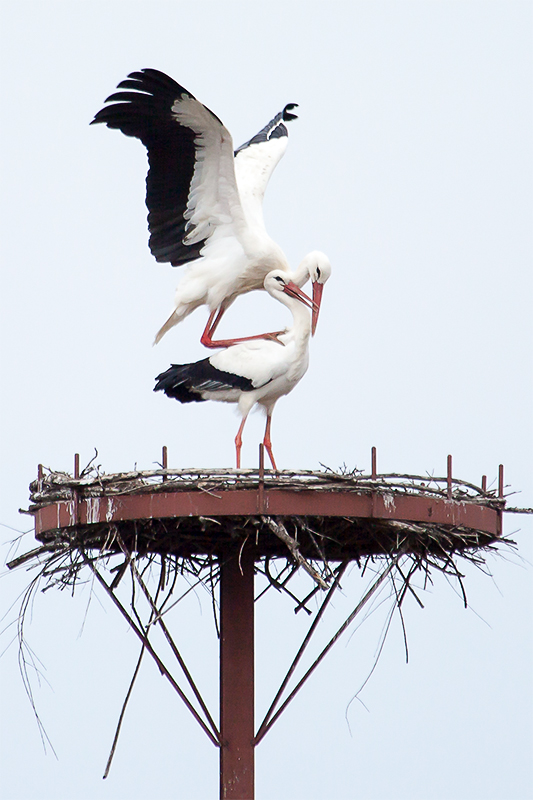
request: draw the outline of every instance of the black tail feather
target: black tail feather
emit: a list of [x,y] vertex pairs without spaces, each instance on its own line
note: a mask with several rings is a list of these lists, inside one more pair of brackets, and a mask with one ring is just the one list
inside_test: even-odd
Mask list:
[[156,377],[157,382],[154,391],[163,391],[169,397],[176,398],[180,403],[202,402],[208,399],[203,396],[203,392],[226,392],[233,389],[244,391],[252,391],[254,387],[251,380],[245,377],[232,374],[216,369],[210,362],[209,357],[198,362],[182,365],[174,365]]

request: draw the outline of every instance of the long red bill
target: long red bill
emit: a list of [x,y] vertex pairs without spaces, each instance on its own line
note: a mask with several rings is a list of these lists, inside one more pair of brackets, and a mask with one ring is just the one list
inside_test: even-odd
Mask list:
[[313,300],[312,323],[312,335],[314,336],[316,330],[322,298],[322,294],[324,286],[325,285],[314,281],[313,286]]
[[313,315],[315,310],[314,302],[311,298],[300,289],[294,282],[290,281],[289,283],[285,284],[283,291],[289,295],[301,301],[305,305],[313,310]]

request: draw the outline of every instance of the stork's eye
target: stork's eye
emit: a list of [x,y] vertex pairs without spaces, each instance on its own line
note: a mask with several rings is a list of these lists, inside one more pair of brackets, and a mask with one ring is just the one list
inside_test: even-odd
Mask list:
[[276,280],[282,284],[285,284],[285,282],[283,278],[279,276],[274,276]]
[[316,272],[317,278],[318,279],[320,279],[321,274],[320,271],[319,267],[317,266]]

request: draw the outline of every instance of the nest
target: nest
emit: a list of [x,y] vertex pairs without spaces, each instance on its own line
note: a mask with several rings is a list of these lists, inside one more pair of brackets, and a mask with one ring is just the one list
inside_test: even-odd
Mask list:
[[[230,515],[196,515],[151,517],[71,526],[41,532],[37,537],[50,549],[97,549],[115,553],[120,549],[116,537],[118,533],[129,549],[141,555],[156,554],[192,561],[219,556],[231,544],[235,545],[252,536],[260,558],[285,557],[288,545],[297,544],[298,551],[305,559],[318,560],[324,566],[330,561],[359,560],[368,557],[388,557],[402,550],[436,565],[457,553],[475,555],[476,551],[492,545],[498,537],[492,533],[461,525],[443,525],[427,522],[331,515],[285,514],[272,518],[266,513],[241,515],[235,512]],[[373,478],[360,472],[307,471],[274,473],[254,470],[179,470],[163,469],[110,474],[90,466],[77,479],[63,472],[45,471],[30,487],[31,497],[30,514],[55,503],[90,504],[100,499],[185,492],[202,493],[216,497],[233,491],[289,492],[295,497],[303,492],[332,496],[332,504],[340,494],[379,497],[392,505],[401,497],[446,499],[502,511],[504,499],[464,481],[397,474],[380,475]]]
[[[30,484],[30,514],[50,503],[71,500],[73,489],[87,497],[113,496],[147,492],[189,491],[194,490],[213,492],[222,490],[255,489],[261,482],[266,489],[288,489],[292,491],[341,492],[349,490],[360,492],[370,491],[385,494],[394,493],[448,498],[448,477],[422,476],[394,473],[371,476],[358,469],[334,471],[327,467],[320,471],[264,471],[257,469],[174,469],[136,470],[127,472],[107,474],[89,463],[77,479],[68,473],[44,468],[41,476]],[[503,503],[502,498],[497,496],[496,489],[485,490],[477,485],[459,479],[451,478],[452,491],[450,499],[473,502],[499,509]]]
[[[340,567],[354,560],[362,570],[382,571],[403,561],[404,592],[417,572],[424,574],[424,587],[435,570],[457,578],[466,597],[457,556],[483,568],[488,553],[512,542],[501,535],[465,526],[390,519],[289,514],[273,516],[264,513],[251,515],[154,517],[56,527],[37,534],[43,545],[9,562],[10,569],[24,564],[39,569],[38,579],[45,589],[53,587],[74,589],[86,567],[107,573],[106,587],[114,593],[133,561],[142,574],[156,572],[159,591],[165,590],[170,598],[181,574],[207,587],[214,601],[220,560],[246,545],[255,547],[256,572],[262,573],[274,589],[287,592],[296,604],[296,612],[306,607],[307,597],[298,598],[288,589],[288,583],[301,567],[311,576],[316,585],[308,596],[331,586]],[[303,492],[326,494],[334,498],[347,493],[381,498],[387,503],[411,497],[456,502],[489,508],[501,515],[506,503],[501,494],[452,477],[417,476],[402,474],[366,475],[360,470],[321,471],[207,470],[160,469],[107,474],[91,463],[76,477],[63,472],[40,468],[39,477],[29,485],[31,504],[27,513],[34,514],[54,504],[64,503],[77,508],[81,502],[94,503],[101,499],[186,492],[218,497],[223,493],[249,490],[264,493],[283,491],[298,495]]]

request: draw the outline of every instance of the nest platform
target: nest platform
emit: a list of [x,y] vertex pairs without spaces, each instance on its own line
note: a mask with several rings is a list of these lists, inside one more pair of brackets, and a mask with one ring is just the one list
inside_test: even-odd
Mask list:
[[218,556],[229,546],[253,537],[256,557],[287,557],[287,544],[272,525],[279,522],[305,558],[327,561],[359,560],[364,557],[391,556],[400,550],[424,558],[464,554],[488,547],[502,536],[502,517],[505,505],[501,475],[499,491],[452,478],[450,461],[447,477],[401,475],[397,474],[366,475],[361,472],[241,470],[196,469],[192,470],[163,469],[106,474],[92,467],[77,477],[40,468],[38,479],[31,484],[31,512],[34,516],[36,538],[49,548],[80,545],[90,549],[118,550],[117,533],[131,551],[188,558],[201,555]]
[[[213,744],[220,748],[220,796],[229,800],[250,800],[254,795],[254,750],[343,633],[388,582],[392,605],[386,628],[409,591],[424,607],[416,594],[431,584],[434,570],[458,580],[466,607],[466,593],[457,561],[466,560],[484,569],[487,552],[515,544],[503,536],[502,519],[506,509],[502,465],[496,489],[488,490],[485,476],[480,487],[452,477],[452,456],[448,456],[446,477],[377,473],[375,447],[370,475],[359,470],[265,471],[262,445],[258,470],[169,469],[164,447],[161,469],[105,474],[92,462],[80,472],[78,455],[74,460],[74,475],[39,467],[37,479],[30,484],[30,508],[40,546],[12,560],[7,566],[39,570],[23,597],[18,634],[23,647],[24,618],[39,586],[75,589],[88,573],[102,588],[141,642],[141,653],[121,712],[105,775],[109,771],[125,710],[144,652],[148,652]],[[270,588],[283,593],[313,620],[262,722],[254,733],[254,605]],[[216,629],[220,640],[219,723],[215,722],[166,624],[167,614],[200,582],[210,592]],[[296,683],[295,671],[303,667],[303,655],[352,561],[369,573],[369,584],[349,615]],[[314,584],[288,585],[302,567]],[[165,641],[170,646],[171,662],[160,650]],[[183,690],[174,673],[178,667],[187,691]],[[164,634],[161,641],[151,635],[155,626]],[[416,575],[422,575],[422,589],[413,583]],[[257,595],[254,578],[261,577]]]

